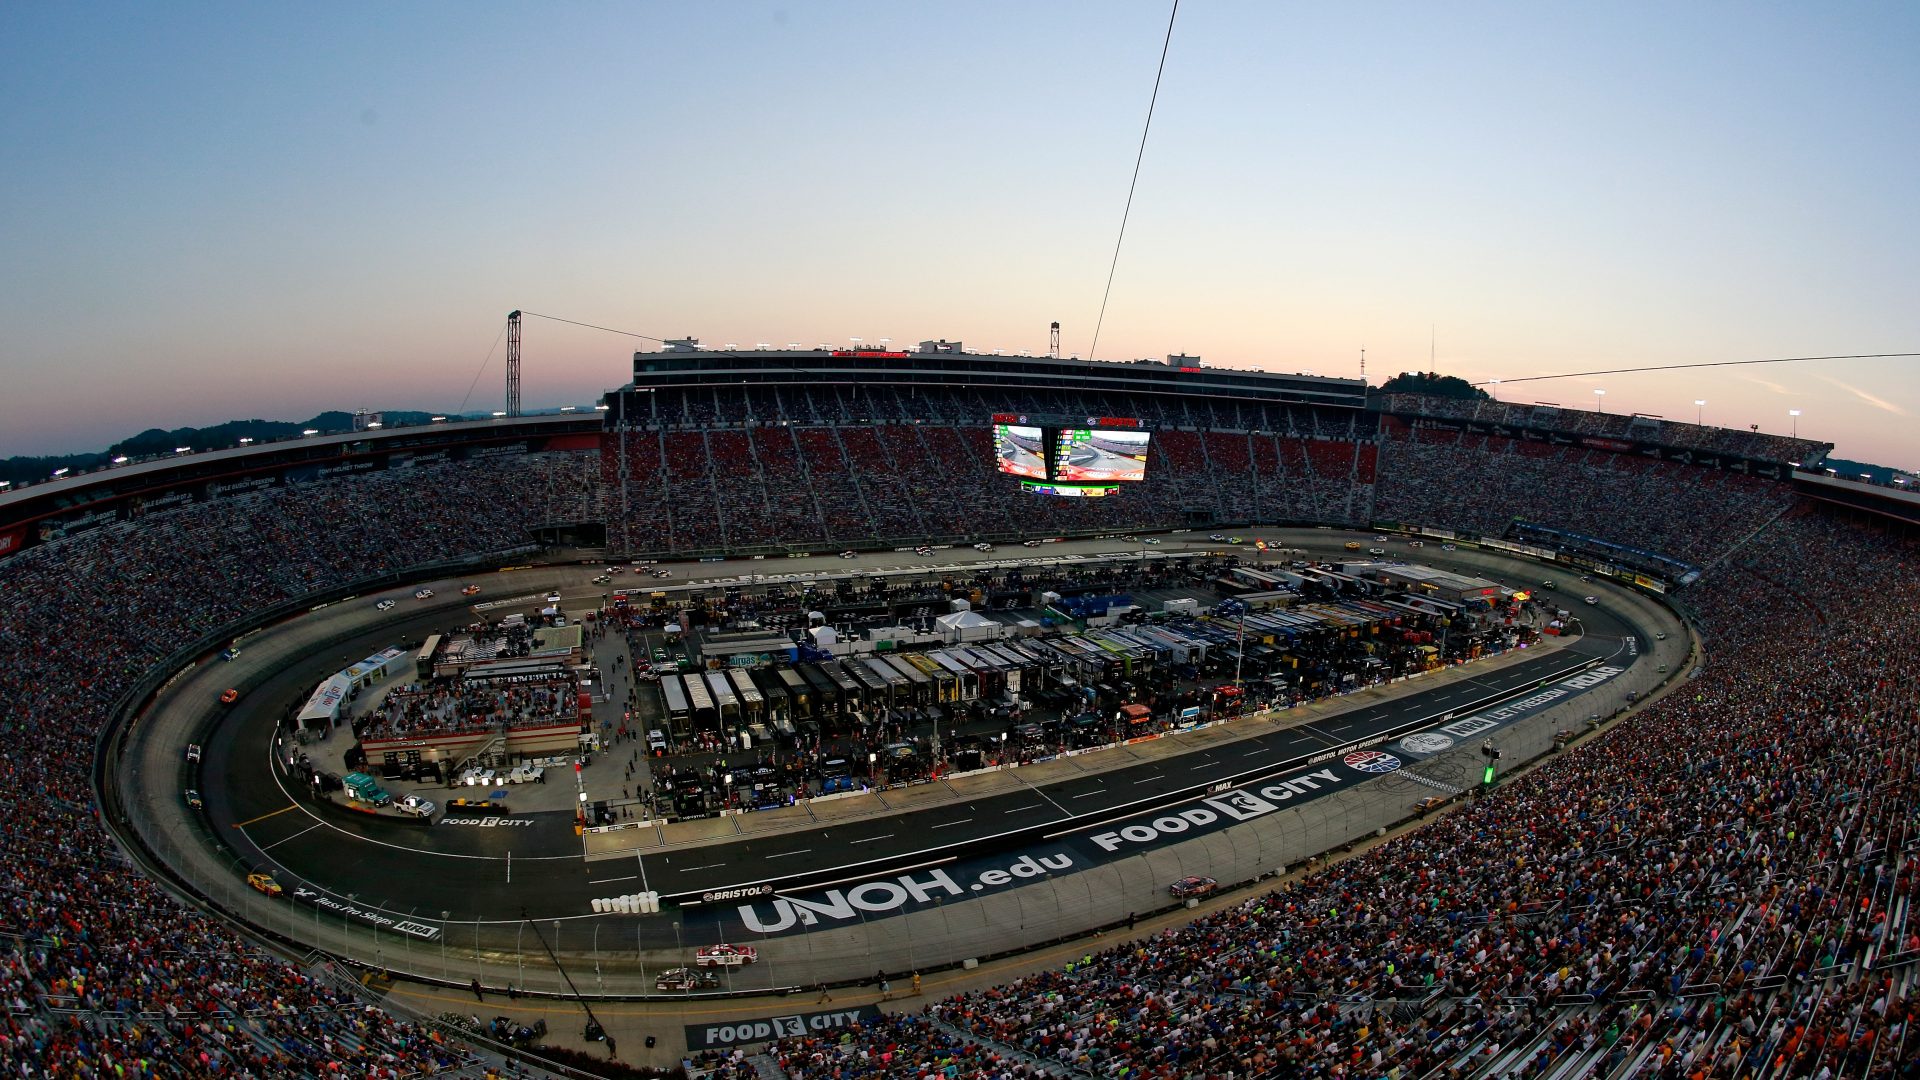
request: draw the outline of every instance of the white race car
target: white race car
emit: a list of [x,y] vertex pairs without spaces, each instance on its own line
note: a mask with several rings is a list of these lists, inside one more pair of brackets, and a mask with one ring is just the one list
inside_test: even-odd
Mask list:
[[394,607],[396,602],[391,599],[386,599],[376,603],[376,610],[385,611]]
[[431,599],[434,594],[432,590],[427,588],[423,588],[416,591],[414,598],[418,600],[422,600]]
[[755,962],[757,958],[757,950],[749,946],[737,946],[725,944],[704,947],[697,951],[695,959],[696,965],[702,967],[722,966],[727,967],[740,966]]

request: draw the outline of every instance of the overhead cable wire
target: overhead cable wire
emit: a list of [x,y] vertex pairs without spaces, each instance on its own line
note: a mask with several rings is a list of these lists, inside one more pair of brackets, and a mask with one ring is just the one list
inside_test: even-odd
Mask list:
[[1147,142],[1159,90],[1170,45],[1171,36],[1179,4],[1178,0],[1174,0],[1170,16],[1139,147],[1113,255],[1092,341],[1089,347],[1087,359],[1095,359],[1098,342],[1114,279]]
[[459,406],[453,413],[457,416],[463,414],[467,404],[480,378],[484,374],[508,327],[508,323],[503,320],[500,330],[495,339],[492,346],[484,358]]
[[1898,352],[1894,353],[1790,357],[1677,364],[1556,374],[1505,379],[1491,379],[1476,381],[1471,385],[1479,386],[1565,379],[1629,373],[1640,373],[1733,366],[1821,361],[1920,357],[1920,352]]

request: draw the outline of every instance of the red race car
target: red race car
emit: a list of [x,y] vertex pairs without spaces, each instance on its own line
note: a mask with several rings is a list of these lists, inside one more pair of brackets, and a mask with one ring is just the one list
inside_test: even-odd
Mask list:
[[698,949],[695,959],[696,965],[702,967],[720,966],[725,967],[739,966],[755,962],[757,958],[757,951],[754,947],[718,944]]

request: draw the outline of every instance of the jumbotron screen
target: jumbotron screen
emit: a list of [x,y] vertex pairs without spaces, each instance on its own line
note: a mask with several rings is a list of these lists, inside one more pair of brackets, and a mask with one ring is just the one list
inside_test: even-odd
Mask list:
[[1047,479],[1044,433],[1040,427],[996,422],[994,429],[998,472],[1041,480]]
[[1144,481],[1150,435],[1147,431],[1079,428],[1061,428],[1058,435],[1052,480],[1064,482]]

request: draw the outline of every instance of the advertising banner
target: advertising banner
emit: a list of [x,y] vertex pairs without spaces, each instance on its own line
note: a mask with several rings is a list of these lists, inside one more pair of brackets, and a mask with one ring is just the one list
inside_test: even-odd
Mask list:
[[687,1025],[685,1029],[687,1046],[690,1051],[717,1049],[837,1030],[878,1020],[883,1015],[876,1004],[817,1012],[788,1014],[757,1019],[698,1025]]

